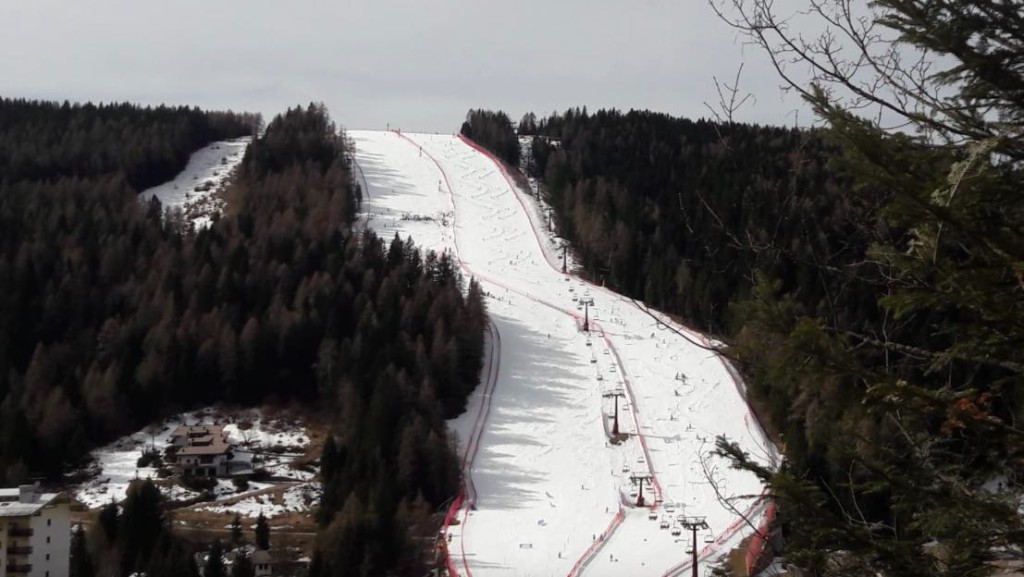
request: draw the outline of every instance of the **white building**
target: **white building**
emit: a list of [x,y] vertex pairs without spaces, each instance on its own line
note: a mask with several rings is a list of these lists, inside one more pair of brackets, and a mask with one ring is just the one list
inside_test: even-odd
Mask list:
[[70,562],[70,501],[64,493],[42,493],[37,485],[23,485],[12,489],[0,488],[0,577],[68,577]]

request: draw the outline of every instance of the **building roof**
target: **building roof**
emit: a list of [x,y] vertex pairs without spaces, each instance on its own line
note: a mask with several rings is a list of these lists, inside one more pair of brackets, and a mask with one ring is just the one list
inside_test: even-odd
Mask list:
[[252,553],[251,560],[254,563],[267,564],[271,564],[271,557],[268,551],[264,550],[257,549]]
[[231,450],[232,446],[222,440],[216,440],[210,444],[200,445],[192,445],[183,447],[177,451],[176,455],[180,456],[197,455],[215,455],[224,454]]
[[225,425],[182,425],[174,429],[171,434],[171,437],[188,436],[188,437],[205,436],[226,437]]
[[228,435],[223,425],[188,425],[177,427],[171,434],[172,438],[177,437],[186,437],[186,445],[177,451],[177,455],[181,456],[196,455],[218,455],[226,453],[231,450],[231,446],[227,441]]
[[0,518],[30,516],[60,499],[66,502],[66,497],[61,493],[46,493],[36,492],[36,488],[30,485],[17,488],[0,488]]

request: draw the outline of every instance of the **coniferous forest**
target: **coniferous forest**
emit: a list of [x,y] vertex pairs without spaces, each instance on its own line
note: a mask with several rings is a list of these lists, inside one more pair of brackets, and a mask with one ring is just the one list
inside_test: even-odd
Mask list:
[[501,111],[492,111],[480,109],[469,110],[464,122],[461,127],[460,133],[487,148],[504,161],[514,166],[518,165],[520,158],[520,146],[515,133],[512,129],[512,123],[507,114]]
[[[903,138],[872,133],[823,105],[842,130],[807,130],[680,119],[649,112],[571,110],[539,120],[528,114],[519,125],[520,135],[533,135],[531,156],[523,166],[540,181],[560,233],[570,242],[588,276],[729,342],[728,354],[746,374],[751,403],[786,455],[781,471],[771,471],[752,464],[727,438],[719,441],[718,453],[761,476],[777,502],[788,542],[787,556],[815,574],[853,575],[883,569],[893,574],[952,575],[986,564],[995,544],[1019,545],[1020,517],[1015,515],[1021,452],[1015,421],[1022,417],[1016,343],[1019,278],[1010,264],[1019,244],[1013,231],[1020,204],[998,202],[1010,189],[993,188],[993,197],[962,198],[952,207],[935,195],[974,159],[975,149],[939,149]],[[1019,178],[1009,165],[982,166],[975,187]],[[937,540],[960,558],[932,572],[931,557],[919,544]],[[836,550],[847,556],[837,564]]]
[[[573,109],[536,122],[526,118],[519,128],[542,137],[533,139],[530,172],[542,180],[561,232],[577,253],[587,275],[653,307],[676,315],[700,329],[732,337],[752,331],[751,304],[768,298],[785,303],[791,316],[821,316],[842,330],[862,332],[880,318],[878,270],[864,260],[878,230],[872,224],[887,196],[876,188],[850,194],[851,184],[829,164],[838,151],[823,132],[681,119],[645,111],[617,112]],[[788,457],[819,474],[828,475],[827,457],[831,435],[843,436],[839,417],[855,396],[840,389],[809,409],[815,412],[798,419],[794,409],[799,392],[774,389],[774,376],[754,371],[751,390],[767,424],[785,439]],[[831,416],[822,421],[822,409]]]
[[[0,112],[12,121],[0,123],[0,301],[0,485],[40,476],[56,478],[95,446],[173,412],[215,402],[254,404],[270,399],[316,403],[337,426],[323,457],[325,496],[319,514],[325,530],[313,568],[322,575],[417,573],[419,562],[406,531],[456,492],[459,474],[443,419],[459,414],[480,373],[486,316],[481,292],[447,256],[420,253],[410,240],[384,239],[352,228],[361,193],[351,179],[346,142],[321,105],[292,109],[273,119],[251,145],[225,195],[229,208],[207,228],[196,230],[154,201],[144,206],[136,200],[137,190],[175,175],[193,150],[213,140],[248,134],[259,124],[255,116],[194,110],[3,101]],[[146,569],[147,557],[136,555],[110,531],[107,536],[123,575]]]

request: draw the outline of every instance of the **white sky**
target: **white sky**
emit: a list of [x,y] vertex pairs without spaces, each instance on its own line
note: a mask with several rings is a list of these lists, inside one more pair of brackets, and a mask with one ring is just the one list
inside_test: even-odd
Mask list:
[[[32,98],[181,104],[260,111],[269,116],[295,104],[324,101],[337,122],[349,128],[383,128],[387,123],[413,131],[456,131],[469,108],[504,109],[516,120],[527,110],[543,114],[577,105],[597,108],[645,108],[693,118],[710,115],[703,102],[717,102],[712,76],[731,82],[742,59],[746,61],[740,88],[757,96],[740,111],[737,120],[792,125],[799,100],[782,94],[764,56],[746,45],[700,0],[525,0],[501,3],[484,0],[378,0],[326,1],[120,0],[5,0],[0,7],[0,95]],[[810,120],[809,113],[800,112],[801,125]]]

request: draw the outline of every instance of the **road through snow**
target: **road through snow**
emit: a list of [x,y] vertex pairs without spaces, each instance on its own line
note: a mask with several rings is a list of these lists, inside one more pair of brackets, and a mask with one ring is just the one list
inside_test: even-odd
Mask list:
[[[368,224],[384,237],[411,235],[419,247],[456,254],[466,274],[477,277],[486,291],[493,325],[490,338],[500,351],[500,365],[489,362],[480,388],[470,399],[468,411],[450,423],[464,449],[467,499],[457,523],[448,528],[455,571],[469,575],[659,575],[681,569],[687,546],[686,534],[677,535],[679,514],[706,516],[716,543],[697,543],[706,555],[723,552],[750,531],[714,497],[699,460],[718,434],[725,434],[767,463],[776,456],[761,434],[725,364],[717,356],[674,334],[628,299],[558,271],[554,241],[538,229],[542,213],[534,198],[515,189],[491,159],[455,136],[350,131],[366,193],[364,207]],[[754,507],[760,488],[754,476],[726,469],[725,463],[710,460],[714,478],[739,511]],[[620,430],[629,437],[618,445],[608,442],[613,400],[602,395],[620,388],[626,395],[619,403]],[[643,487],[650,507],[634,508],[636,489],[630,477],[651,476],[656,488]],[[591,300],[592,332],[580,331],[583,301]]]

